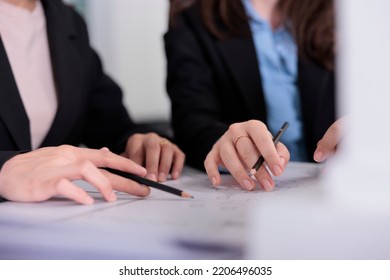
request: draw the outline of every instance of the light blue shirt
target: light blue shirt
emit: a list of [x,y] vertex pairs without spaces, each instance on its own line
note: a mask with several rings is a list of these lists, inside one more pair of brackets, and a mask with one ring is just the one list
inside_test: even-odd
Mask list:
[[242,0],[244,6],[248,17],[257,56],[267,111],[268,128],[273,135],[278,131],[285,121],[288,121],[290,125],[280,140],[288,147],[292,161],[307,161],[308,159],[304,144],[303,127],[301,112],[301,106],[299,92],[297,85],[298,66],[297,57],[297,48],[291,33],[284,27],[273,30],[269,23],[261,18],[254,8],[250,0]]

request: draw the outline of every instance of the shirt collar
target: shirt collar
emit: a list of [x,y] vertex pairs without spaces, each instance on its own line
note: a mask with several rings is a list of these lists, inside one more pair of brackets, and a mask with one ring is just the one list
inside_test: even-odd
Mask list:
[[269,23],[260,16],[254,8],[252,4],[251,0],[242,0],[243,5],[247,15],[250,20],[256,23],[264,25],[269,25]]
[[[258,24],[262,26],[266,26],[270,28],[271,28],[270,24],[258,14],[253,5],[251,1],[252,0],[242,0],[243,5],[250,22],[253,24]],[[288,23],[283,24],[275,29],[274,31],[273,29],[273,33],[277,34],[280,33],[285,33],[285,32],[289,33],[290,22],[286,22]]]

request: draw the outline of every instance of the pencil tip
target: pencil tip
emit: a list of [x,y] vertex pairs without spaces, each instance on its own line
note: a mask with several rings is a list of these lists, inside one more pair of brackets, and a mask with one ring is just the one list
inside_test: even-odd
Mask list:
[[251,178],[252,177],[257,173],[256,169],[251,169],[248,174]]
[[181,195],[182,197],[189,198],[195,198],[193,196],[183,191]]

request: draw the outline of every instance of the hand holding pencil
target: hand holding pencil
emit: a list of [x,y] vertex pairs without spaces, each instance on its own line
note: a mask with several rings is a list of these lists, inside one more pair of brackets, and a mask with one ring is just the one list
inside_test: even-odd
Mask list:
[[[218,186],[221,182],[221,178],[218,168],[220,166],[226,168],[236,180],[245,190],[250,191],[256,189],[256,180],[261,187],[268,191],[272,190],[275,184],[271,175],[265,167],[262,161],[266,163],[272,175],[279,176],[283,173],[286,166],[290,158],[290,154],[285,145],[278,141],[282,134],[287,128],[288,124],[283,125],[282,133],[273,137],[264,123],[256,120],[251,120],[246,122],[233,124],[215,144],[207,156],[205,162],[205,168],[208,175],[214,186]],[[260,160],[258,167],[253,165]],[[260,156],[264,159],[259,160]]]

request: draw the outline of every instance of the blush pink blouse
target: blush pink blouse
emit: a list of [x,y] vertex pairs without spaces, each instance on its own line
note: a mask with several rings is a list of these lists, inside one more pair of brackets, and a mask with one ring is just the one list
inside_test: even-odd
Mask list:
[[41,2],[37,0],[37,5],[33,11],[18,7],[3,0],[0,0],[0,35],[6,51],[20,95],[30,122],[30,129],[32,148],[34,149],[38,148],[47,134],[53,122],[57,109],[57,99],[49,50],[47,37],[45,16]]

